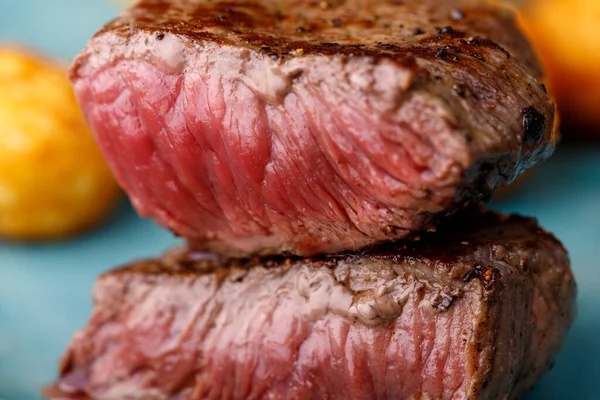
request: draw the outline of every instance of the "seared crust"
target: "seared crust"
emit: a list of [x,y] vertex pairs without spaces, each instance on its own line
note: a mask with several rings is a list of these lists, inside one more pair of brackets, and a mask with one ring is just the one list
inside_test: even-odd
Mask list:
[[[528,67],[536,78],[542,77],[538,63],[522,35],[516,34],[512,13],[507,10],[486,6],[476,1],[455,0],[441,2],[437,0],[406,1],[332,0],[328,1],[282,0],[245,1],[179,0],[143,0],[121,17],[108,25],[100,32],[139,29],[155,32],[158,37],[167,32],[189,37],[199,41],[209,41],[235,46],[242,46],[275,58],[286,58],[313,55],[337,55],[387,57],[402,59],[409,53],[426,53],[423,48],[434,42],[438,46],[452,46],[454,52],[476,55],[480,46],[497,48],[504,47]],[[475,45],[475,41],[467,39],[478,36],[486,38]]]

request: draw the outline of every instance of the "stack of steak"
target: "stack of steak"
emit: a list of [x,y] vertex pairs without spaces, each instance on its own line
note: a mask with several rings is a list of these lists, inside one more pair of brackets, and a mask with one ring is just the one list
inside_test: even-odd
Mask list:
[[538,63],[507,11],[470,0],[256,0],[143,0],[100,31],[73,64],[71,75],[79,100],[105,156],[138,211],[185,238],[188,244],[159,258],[135,263],[101,277],[94,291],[95,310],[87,327],[76,335],[61,363],[59,381],[49,397],[110,400],[293,399],[517,399],[548,369],[574,317],[575,284],[564,247],[532,219],[502,215],[479,208],[476,204],[552,153],[556,140],[554,103],[546,93]]

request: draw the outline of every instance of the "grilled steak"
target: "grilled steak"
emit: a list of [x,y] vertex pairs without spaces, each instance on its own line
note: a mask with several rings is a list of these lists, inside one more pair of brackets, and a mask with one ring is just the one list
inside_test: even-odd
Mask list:
[[104,154],[138,211],[190,240],[194,249],[236,255],[285,253],[307,255],[354,250],[433,227],[437,216],[484,198],[554,151],[554,107],[543,86],[538,65],[509,12],[468,1],[424,0],[386,1],[381,0],[279,1],[144,0],[100,31],[72,65],[71,76],[79,99]]
[[165,399],[393,399],[515,399],[530,387],[550,365],[574,316],[575,285],[565,249],[555,238],[541,229],[532,219],[483,213],[466,215],[442,226],[437,235],[426,234],[420,241],[390,244],[353,254],[305,259],[283,258],[225,261],[207,255],[178,251],[157,260],[144,261],[102,276],[94,291],[95,310],[87,327],[76,335],[62,361],[59,385],[63,397],[86,395],[100,400]]

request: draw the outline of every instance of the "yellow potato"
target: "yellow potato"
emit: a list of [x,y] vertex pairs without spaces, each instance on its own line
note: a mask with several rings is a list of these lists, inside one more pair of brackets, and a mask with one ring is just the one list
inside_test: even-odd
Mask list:
[[120,191],[101,155],[81,114],[67,77],[66,68],[27,52],[10,48],[0,48],[0,236],[21,240],[58,238],[78,233],[98,222],[113,208],[119,196]]
[[563,118],[572,124],[600,128],[600,0],[530,0],[520,13],[522,26],[537,50],[548,74],[550,86],[557,99]]

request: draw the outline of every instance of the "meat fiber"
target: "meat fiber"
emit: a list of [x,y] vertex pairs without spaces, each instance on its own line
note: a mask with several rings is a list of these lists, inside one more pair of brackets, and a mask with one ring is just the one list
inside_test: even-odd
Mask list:
[[517,399],[546,371],[557,353],[574,316],[575,286],[566,251],[554,237],[541,229],[533,219],[489,213],[473,213],[444,224],[436,235],[427,234],[418,242],[400,242],[352,254],[305,259],[283,258],[225,261],[213,255],[177,251],[160,259],[140,262],[102,276],[94,291],[95,310],[87,327],[76,335],[62,361],[55,398],[90,398],[102,400],[198,400],[202,399],[277,400],[305,399],[310,400]]
[[508,11],[468,1],[426,0],[386,1],[381,0],[277,1],[144,0],[100,31],[73,64],[71,75],[78,98],[106,158],[139,212],[188,239],[194,249],[236,255],[284,253],[306,255],[354,250],[435,227],[436,217],[488,197],[496,188],[508,184],[523,171],[552,153],[556,139],[554,105],[546,93],[537,63]]

